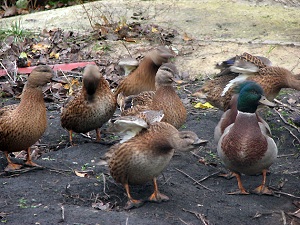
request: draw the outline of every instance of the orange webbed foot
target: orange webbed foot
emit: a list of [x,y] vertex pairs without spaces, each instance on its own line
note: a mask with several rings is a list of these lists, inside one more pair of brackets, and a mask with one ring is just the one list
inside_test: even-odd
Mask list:
[[265,195],[274,195],[274,192],[266,186],[265,185],[261,185],[259,186],[252,191],[254,193],[260,195],[264,194]]
[[169,197],[159,192],[154,192],[148,199],[148,201],[153,202],[157,202],[159,203],[164,201],[168,201],[169,199]]
[[218,174],[219,177],[222,177],[229,180],[230,179],[231,179],[236,176],[234,174],[233,172],[228,172],[230,173],[226,173]]
[[4,171],[9,172],[17,170],[22,168],[22,165],[21,164],[9,163],[5,169],[4,170]]
[[27,161],[26,160],[25,165],[32,167],[43,167],[35,163],[30,160],[31,161]]
[[144,203],[144,201],[140,200],[130,199],[130,201],[129,199],[124,207],[125,210],[128,210],[133,208],[137,208],[143,205]]
[[244,188],[243,190],[239,190],[234,192],[230,192],[226,194],[230,195],[249,195],[249,191],[248,193]]

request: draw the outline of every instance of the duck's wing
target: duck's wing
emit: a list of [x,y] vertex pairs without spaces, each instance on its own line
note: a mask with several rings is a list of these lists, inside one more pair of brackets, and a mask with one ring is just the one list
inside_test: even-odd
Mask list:
[[121,116],[119,117],[110,119],[108,123],[108,125],[107,132],[116,133],[120,135],[122,139],[119,143],[122,143],[130,139],[135,136],[142,130],[148,128],[148,126],[147,122],[143,119],[137,116]]
[[13,105],[8,105],[1,108],[0,111],[0,117],[4,116],[8,114],[12,111],[16,109],[18,105],[19,104],[11,104]]

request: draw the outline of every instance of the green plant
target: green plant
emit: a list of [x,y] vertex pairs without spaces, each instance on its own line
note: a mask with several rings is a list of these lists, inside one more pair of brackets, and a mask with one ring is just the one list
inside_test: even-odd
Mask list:
[[81,170],[85,170],[90,166],[89,163],[85,163],[82,167],[81,165]]
[[23,29],[21,26],[21,22],[19,19],[18,21],[14,21],[9,28],[1,29],[0,30],[0,40],[3,40],[9,36],[13,36],[14,38],[14,42],[21,42],[27,37],[31,35],[32,35],[32,33],[28,31]]
[[20,199],[19,200],[19,205],[17,205],[21,208],[28,208],[27,201],[26,199],[22,198]]

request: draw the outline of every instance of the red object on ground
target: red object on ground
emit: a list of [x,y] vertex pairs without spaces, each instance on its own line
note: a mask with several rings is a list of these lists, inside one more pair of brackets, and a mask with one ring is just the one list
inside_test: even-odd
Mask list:
[[[84,67],[89,64],[95,64],[95,62],[94,61],[91,61],[87,62],[78,62],[74,63],[60,64],[48,65],[55,71],[59,70],[64,71],[71,71],[73,69],[80,67]],[[23,74],[30,74],[31,72],[36,66],[31,66],[33,67],[18,68],[18,73]],[[6,75],[6,71],[3,69],[1,70],[0,71],[0,77]]]

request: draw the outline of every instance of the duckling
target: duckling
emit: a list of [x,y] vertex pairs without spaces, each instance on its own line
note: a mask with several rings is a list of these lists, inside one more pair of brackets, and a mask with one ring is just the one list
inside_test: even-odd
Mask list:
[[20,104],[6,106],[0,109],[0,150],[4,152],[8,162],[8,164],[4,171],[11,171],[19,169],[23,166],[21,165],[13,163],[9,157],[9,153],[20,151],[26,149],[27,151],[27,156],[25,164],[31,166],[39,166],[33,162],[32,163],[30,147],[40,139],[46,129],[47,125],[46,109],[43,96],[42,87],[51,81],[54,74],[53,70],[49,66],[41,65],[33,69],[29,76],[22,92]]
[[231,72],[228,72],[228,69],[221,71],[221,75],[213,79],[206,82],[203,87],[197,92],[193,94],[197,96],[198,93],[205,93],[207,100],[215,106],[225,111],[228,109],[231,98],[234,93],[234,89],[233,88],[234,84],[242,82],[247,80],[256,82],[261,85],[268,100],[271,101],[277,96],[281,88],[292,88],[300,91],[300,81],[299,76],[295,76],[288,70],[284,68],[272,66],[271,62],[266,58],[253,56],[245,52],[242,56],[236,56],[234,63],[229,63],[230,67],[229,68]]
[[155,202],[160,202],[170,200],[167,196],[159,192],[156,178],[164,169],[169,163],[174,153],[174,150],[185,151],[189,151],[203,143],[193,131],[183,131],[179,132],[175,127],[170,124],[163,122],[154,122],[147,127],[149,128],[143,128],[137,135],[122,143],[117,144],[111,147],[112,156],[108,161],[110,172],[115,181],[122,184],[126,191],[128,198],[125,209],[129,209],[135,207],[139,207],[145,202],[142,200],[137,200],[132,197],[130,193],[129,185],[140,185],[152,180],[154,187],[154,192],[148,199],[148,201]]
[[122,80],[119,84],[115,92],[116,98],[121,92],[126,96],[132,95],[136,95],[142,92],[147,91],[155,91],[155,76],[159,68],[162,64],[167,62],[169,58],[174,57],[170,50],[165,47],[161,46],[149,52],[140,63],[138,67]]
[[110,119],[113,115],[116,109],[116,101],[115,97],[111,91],[108,83],[103,77],[96,65],[87,65],[84,70],[83,77],[83,83],[82,90],[71,100],[63,107],[61,114],[61,126],[69,131],[69,138],[71,145],[73,145],[72,134],[73,132],[80,133],[85,133],[95,129],[97,137],[96,136],[96,141],[100,141],[101,137],[99,128]]
[[187,112],[185,107],[172,85],[174,81],[174,76],[178,71],[175,65],[171,63],[166,63],[161,66],[157,72],[155,79],[156,85],[156,92],[144,92],[138,95],[134,96],[129,96],[125,99],[119,95],[119,104],[122,111],[121,115],[125,116],[134,115],[142,111],[149,110],[163,110],[164,116],[162,120],[163,121],[171,124],[178,129],[186,122]]
[[[249,82],[244,83],[237,98],[237,114],[234,120],[234,122],[227,126],[219,140],[217,148],[218,154],[222,162],[236,177],[238,182],[239,192],[235,192],[230,194],[249,194],[242,185],[240,174],[253,175],[262,172],[263,176],[263,183],[253,191],[256,193],[261,194],[270,194],[273,192],[266,187],[266,174],[268,169],[276,159],[278,150],[276,145],[271,136],[271,132],[266,122],[256,115],[256,111],[259,104],[274,106],[275,104],[267,100],[263,93],[263,89],[257,83],[248,81]],[[223,116],[221,120],[227,120]],[[225,115],[229,115],[225,111]]]

